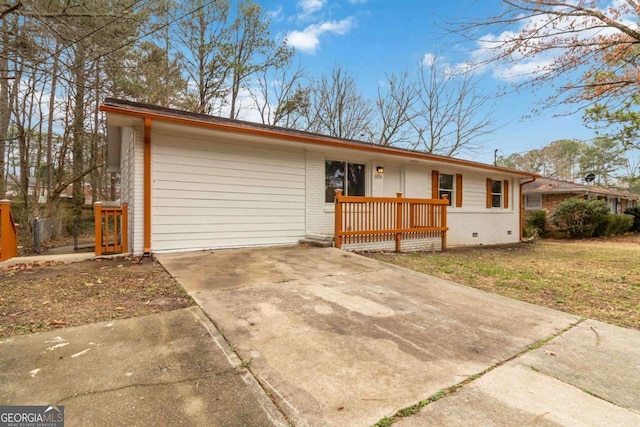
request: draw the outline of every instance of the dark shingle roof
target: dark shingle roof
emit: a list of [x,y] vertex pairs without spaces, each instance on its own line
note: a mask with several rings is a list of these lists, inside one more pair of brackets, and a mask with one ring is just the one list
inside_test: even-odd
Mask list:
[[119,99],[106,98],[101,107],[102,111],[118,112],[124,114],[148,115],[168,119],[183,119],[197,125],[209,124],[223,126],[228,129],[233,129],[237,131],[255,131],[267,133],[274,135],[284,136],[306,142],[327,143],[352,149],[373,150],[399,156],[411,156],[444,163],[452,163],[464,166],[491,170],[531,178],[538,174],[491,165],[471,160],[467,160],[427,153],[399,147],[388,146],[356,140],[340,138],[287,128],[213,116]]
[[594,194],[618,197],[634,200],[638,200],[640,196],[632,193],[611,189],[590,185],[586,185],[567,181],[542,177],[533,182],[525,184],[523,187],[524,194],[548,194],[553,193]]

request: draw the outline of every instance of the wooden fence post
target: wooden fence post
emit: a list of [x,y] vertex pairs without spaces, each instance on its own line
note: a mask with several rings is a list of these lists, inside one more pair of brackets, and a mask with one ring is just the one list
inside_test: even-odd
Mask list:
[[10,206],[10,200],[4,199],[0,201],[0,216],[1,214],[0,223],[0,261],[4,261],[16,256],[17,256],[17,238],[15,226],[11,213]]
[[96,202],[94,205],[94,217],[95,239],[95,256],[102,256],[102,202]]
[[9,207],[9,200],[4,199],[0,201],[0,261],[4,261],[8,255],[9,251],[9,231],[8,226],[10,219],[8,205]]
[[[402,231],[403,214],[402,201],[398,200],[396,203],[396,224],[395,247],[395,251],[400,253],[401,249]],[[402,198],[402,193],[397,193],[397,198],[400,199]]]
[[342,195],[342,189],[335,189],[335,215],[334,238],[334,244],[336,248],[340,249],[342,245],[342,224],[343,220],[342,215],[342,204],[340,198]]
[[443,230],[441,235],[441,239],[442,245],[441,249],[443,252],[446,251],[447,243],[447,210],[448,204],[444,204],[443,206],[442,204],[442,221],[441,219]]

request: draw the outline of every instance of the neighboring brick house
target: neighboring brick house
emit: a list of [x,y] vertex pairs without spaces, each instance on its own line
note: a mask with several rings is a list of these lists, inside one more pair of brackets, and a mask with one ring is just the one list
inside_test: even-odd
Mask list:
[[576,197],[606,200],[610,208],[611,213],[622,213],[629,207],[637,206],[640,196],[626,192],[599,187],[591,185],[585,185],[572,182],[548,178],[539,178],[534,181],[526,184],[523,187],[524,202],[523,207],[525,211],[544,210],[548,214],[552,214],[560,203],[570,198]]

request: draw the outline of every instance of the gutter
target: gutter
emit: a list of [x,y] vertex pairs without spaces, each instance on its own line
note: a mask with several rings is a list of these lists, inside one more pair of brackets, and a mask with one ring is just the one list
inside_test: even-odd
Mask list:
[[524,241],[523,235],[524,207],[524,203],[523,186],[529,183],[536,181],[538,175],[533,175],[531,180],[523,182],[521,182],[519,187],[520,191],[520,201],[519,226],[519,233],[520,239],[519,237],[520,243]]

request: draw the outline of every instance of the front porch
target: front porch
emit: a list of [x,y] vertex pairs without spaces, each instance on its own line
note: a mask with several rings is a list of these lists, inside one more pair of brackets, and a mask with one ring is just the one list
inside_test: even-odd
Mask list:
[[447,239],[447,213],[448,199],[431,199],[403,198],[401,193],[397,193],[397,198],[377,197],[343,196],[342,190],[337,189],[335,200],[335,220],[334,243],[336,248],[354,251],[383,250],[400,252],[429,250],[436,251],[446,251]]

